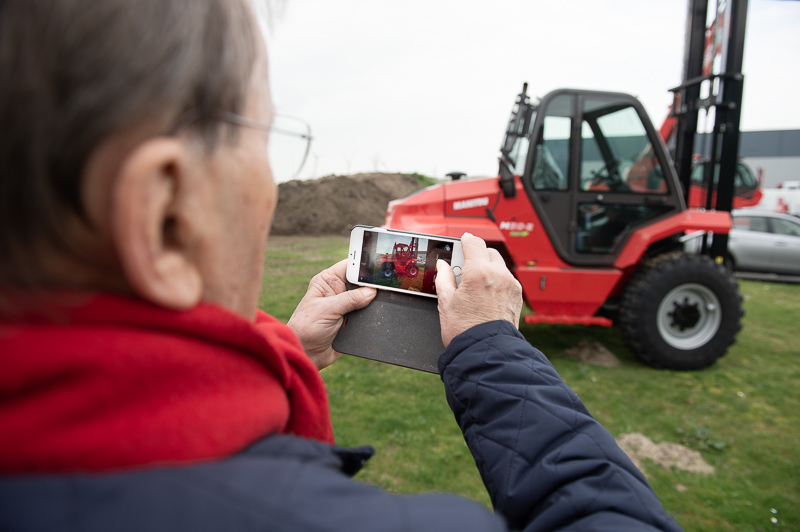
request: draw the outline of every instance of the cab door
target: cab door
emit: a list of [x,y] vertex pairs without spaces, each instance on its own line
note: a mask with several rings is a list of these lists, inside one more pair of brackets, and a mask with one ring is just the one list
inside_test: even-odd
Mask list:
[[566,262],[577,265],[611,265],[622,250],[626,241],[636,229],[685,208],[676,180],[661,141],[638,101],[630,95],[589,91],[561,90],[547,95],[538,106],[523,180],[523,184],[559,256]]

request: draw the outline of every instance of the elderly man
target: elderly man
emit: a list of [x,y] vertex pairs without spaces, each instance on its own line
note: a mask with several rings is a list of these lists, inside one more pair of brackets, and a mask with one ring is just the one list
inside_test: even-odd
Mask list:
[[445,391],[495,505],[495,514],[472,502],[448,495],[398,496],[349,480],[372,451],[334,447],[325,390],[317,370],[337,360],[330,343],[345,313],[369,304],[373,290],[344,291],[342,262],[315,277],[287,327],[257,309],[264,251],[277,195],[265,151],[272,114],[263,44],[247,0],[0,0],[0,283],[2,299],[0,333],[0,530],[334,530],[677,529],[644,479],[543,357],[516,332],[521,304],[520,288],[498,254],[470,234],[462,237],[466,262],[458,289],[448,265],[441,264],[437,287],[445,351],[440,360]]

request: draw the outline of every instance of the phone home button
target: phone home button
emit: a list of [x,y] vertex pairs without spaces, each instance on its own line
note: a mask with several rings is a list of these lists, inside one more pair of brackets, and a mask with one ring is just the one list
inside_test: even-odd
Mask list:
[[455,276],[457,277],[461,276],[462,270],[461,266],[454,266],[452,269]]

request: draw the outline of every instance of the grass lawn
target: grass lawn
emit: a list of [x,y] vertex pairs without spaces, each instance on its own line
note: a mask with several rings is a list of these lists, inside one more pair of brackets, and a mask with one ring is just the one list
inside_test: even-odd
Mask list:
[[[800,306],[800,285],[740,281],[746,314],[738,341],[715,366],[699,372],[656,371],[638,362],[625,346],[616,328],[570,326],[522,325],[521,330],[529,341],[547,355],[567,383],[578,393],[591,413],[614,435],[639,431],[656,442],[685,443],[698,450],[717,472],[706,477],[675,470],[665,470],[648,461],[644,465],[649,479],[666,508],[687,531],[714,530],[758,531],[771,529],[800,530]],[[489,500],[465,443],[444,399],[443,388],[438,376],[346,356],[323,372],[329,394],[336,437],[340,446],[373,444],[379,452],[357,478],[400,493],[449,490],[489,505]],[[268,248],[261,308],[286,322],[312,276],[348,254],[346,237],[273,237]],[[584,340],[601,342],[623,362],[618,368],[593,367],[565,357],[564,350]]]

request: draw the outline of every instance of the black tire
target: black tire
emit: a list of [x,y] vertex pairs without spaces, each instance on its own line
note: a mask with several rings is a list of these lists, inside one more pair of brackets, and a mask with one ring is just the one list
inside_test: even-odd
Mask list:
[[384,277],[388,279],[396,277],[396,271],[394,265],[391,263],[387,262],[382,265],[382,273]]
[[695,370],[709,366],[726,353],[741,328],[742,300],[736,281],[725,268],[704,255],[689,255],[681,253],[671,253],[656,258],[641,268],[629,282],[620,304],[619,325],[625,340],[636,356],[653,367],[677,370]]

